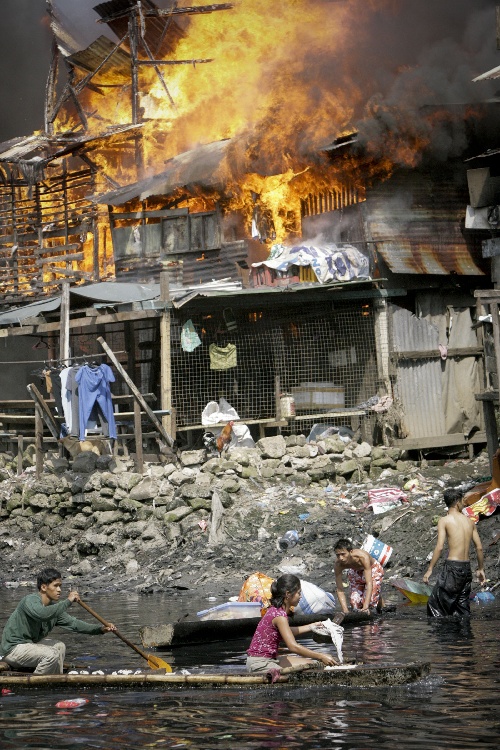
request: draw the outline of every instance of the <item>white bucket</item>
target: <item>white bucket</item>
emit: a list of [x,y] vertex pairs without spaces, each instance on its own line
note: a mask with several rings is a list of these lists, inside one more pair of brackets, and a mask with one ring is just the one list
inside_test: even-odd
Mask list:
[[380,540],[371,535],[368,535],[360,548],[367,552],[383,566],[389,561],[393,550],[390,546],[385,544]]
[[292,394],[282,394],[280,397],[281,417],[291,417],[295,416],[295,400]]

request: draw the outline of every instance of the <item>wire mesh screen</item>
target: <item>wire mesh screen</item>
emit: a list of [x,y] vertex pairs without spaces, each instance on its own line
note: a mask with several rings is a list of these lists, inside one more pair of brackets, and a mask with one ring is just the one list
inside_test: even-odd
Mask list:
[[321,414],[344,408],[353,408],[377,392],[377,373],[373,309],[371,304],[349,303],[307,305],[306,309],[268,308],[253,312],[226,309],[209,315],[192,315],[191,319],[201,342],[192,352],[184,351],[180,334],[187,317],[172,318],[172,398],[176,413],[178,427],[200,424],[202,411],[209,401],[218,401],[222,396],[235,408],[241,419],[256,420],[276,417],[279,394],[289,393],[295,396],[297,414],[305,417],[311,414],[311,422],[319,421]]

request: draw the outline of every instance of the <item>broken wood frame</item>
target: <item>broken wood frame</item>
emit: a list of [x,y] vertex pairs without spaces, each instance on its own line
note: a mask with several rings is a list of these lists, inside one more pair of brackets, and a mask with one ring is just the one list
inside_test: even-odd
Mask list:
[[[1,164],[2,179],[0,183],[0,288],[13,304],[26,301],[31,297],[53,292],[64,279],[97,281],[99,277],[97,215],[97,208],[86,196],[95,192],[97,168],[86,164],[83,169],[70,171],[65,157],[61,166],[51,164],[49,159],[43,164],[43,174],[36,177],[34,183],[24,175],[22,165],[15,160]],[[74,268],[74,264],[84,259],[83,249],[89,231],[93,237],[92,268],[90,272]],[[53,174],[45,174],[50,170],[58,170]]]
[[[109,23],[121,18],[128,18],[127,31],[103,59],[95,69],[76,82],[75,66],[65,59],[68,72],[66,85],[60,97],[56,100],[56,89],[59,67],[59,51],[57,45],[53,47],[52,58],[46,91],[45,112],[46,131],[52,134],[54,122],[63,104],[69,99],[73,100],[84,131],[88,128],[87,119],[77,96],[87,87],[115,53],[127,43],[130,55],[131,99],[132,123],[139,124],[142,120],[140,110],[140,91],[139,70],[141,66],[152,66],[172,106],[176,107],[160,66],[173,65],[198,64],[212,62],[212,59],[166,60],[156,59],[146,39],[146,18],[153,17],[165,20],[164,26],[157,49],[155,53],[159,51],[174,16],[185,15],[199,15],[233,9],[233,4],[216,4],[208,6],[196,6],[181,8],[174,7],[170,10],[152,9],[143,9],[139,1],[135,6],[128,7],[116,13],[99,19],[99,23]],[[141,157],[138,138],[136,156]],[[147,59],[138,56],[141,47]]]

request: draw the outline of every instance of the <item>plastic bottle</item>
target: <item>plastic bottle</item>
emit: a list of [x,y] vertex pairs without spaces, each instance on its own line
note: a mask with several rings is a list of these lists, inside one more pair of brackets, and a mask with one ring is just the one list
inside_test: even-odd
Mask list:
[[295,530],[289,530],[282,537],[278,539],[278,545],[281,550],[285,551],[294,546],[299,542],[299,533]]

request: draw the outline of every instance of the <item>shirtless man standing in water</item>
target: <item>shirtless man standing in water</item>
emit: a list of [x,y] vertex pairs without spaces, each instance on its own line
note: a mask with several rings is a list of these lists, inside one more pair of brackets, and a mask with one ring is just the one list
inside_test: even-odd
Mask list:
[[469,558],[470,542],[475,544],[478,566],[476,577],[481,584],[486,581],[483,565],[484,561],[482,546],[475,523],[469,518],[461,513],[461,505],[462,493],[455,489],[448,489],[443,494],[444,501],[448,508],[448,514],[439,520],[437,543],[427,571],[422,579],[427,584],[447,540],[448,546],[448,557],[439,573],[427,605],[427,615],[435,617],[455,615],[461,616],[470,614],[470,599],[472,576]]

